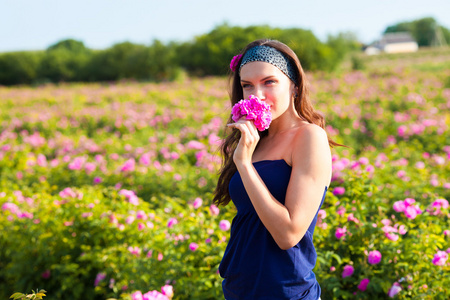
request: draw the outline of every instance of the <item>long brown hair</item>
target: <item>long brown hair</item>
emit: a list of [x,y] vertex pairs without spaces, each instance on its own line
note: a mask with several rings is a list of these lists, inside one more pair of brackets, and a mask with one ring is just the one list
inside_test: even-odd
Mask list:
[[[261,39],[250,43],[241,51],[242,57],[251,48],[256,46],[263,45],[269,46],[276,49],[287,56],[296,68],[297,82],[294,83],[298,89],[298,93],[294,100],[294,105],[296,110],[300,116],[310,123],[315,124],[325,129],[325,121],[323,116],[315,111],[309,98],[306,77],[296,54],[285,44],[276,40]],[[236,129],[230,131],[226,126],[225,131],[226,137],[223,141],[220,148],[223,160],[221,168],[219,172],[220,176],[214,194],[213,202],[219,205],[227,205],[231,199],[229,194],[228,185],[233,175],[237,170],[236,166],[233,160],[233,154],[237,146],[240,139],[240,131]],[[231,88],[230,95],[231,107],[243,98],[243,92],[240,80],[239,67],[235,72],[230,74]],[[328,142],[331,147],[336,146],[342,146],[328,138]],[[259,132],[260,138],[265,137],[268,133],[266,129],[265,131]],[[231,113],[227,123],[233,123],[232,117]],[[238,66],[240,65],[241,61],[239,61]]]

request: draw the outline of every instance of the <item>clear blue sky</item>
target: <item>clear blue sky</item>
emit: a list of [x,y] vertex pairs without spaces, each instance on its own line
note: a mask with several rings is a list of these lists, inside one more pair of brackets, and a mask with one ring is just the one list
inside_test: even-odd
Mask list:
[[68,38],[80,39],[88,47],[98,49],[106,48],[118,42],[127,41],[149,45],[154,38],[164,42],[173,41],[187,41],[198,35],[206,33],[226,21],[231,25],[244,26],[264,24],[282,28],[293,27],[309,29],[321,40],[325,40],[328,34],[349,31],[356,33],[360,41],[369,43],[379,38],[385,28],[401,21],[410,21],[424,17],[433,17],[442,25],[450,29],[450,0],[302,0],[264,0],[256,1],[234,0],[75,0],[0,0],[0,52],[20,50],[33,50],[44,49],[55,42]]

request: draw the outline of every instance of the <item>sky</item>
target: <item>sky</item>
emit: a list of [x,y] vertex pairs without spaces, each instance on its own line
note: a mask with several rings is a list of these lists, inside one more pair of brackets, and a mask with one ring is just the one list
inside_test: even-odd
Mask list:
[[226,22],[232,26],[268,25],[272,27],[289,28],[300,28],[310,30],[322,41],[326,41],[327,36],[345,32],[354,32],[361,42],[370,43],[380,38],[386,27],[404,21],[411,21],[425,17],[434,17],[440,25],[450,28],[450,0],[290,0],[262,0],[256,1],[232,0],[73,0],[0,0],[0,52],[27,50],[42,50],[61,40],[70,38],[82,41],[87,47],[95,49],[105,49],[117,43],[126,41],[149,45],[156,39],[166,43],[171,41],[182,42],[191,40],[196,36],[207,33],[217,26]]

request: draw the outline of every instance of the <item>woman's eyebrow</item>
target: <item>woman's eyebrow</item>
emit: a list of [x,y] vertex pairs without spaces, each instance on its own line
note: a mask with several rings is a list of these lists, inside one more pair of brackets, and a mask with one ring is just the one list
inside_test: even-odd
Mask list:
[[[268,79],[270,79],[276,76],[270,75],[268,76],[263,78],[259,81],[264,81]],[[241,82],[246,83],[252,83],[249,81],[241,79]]]

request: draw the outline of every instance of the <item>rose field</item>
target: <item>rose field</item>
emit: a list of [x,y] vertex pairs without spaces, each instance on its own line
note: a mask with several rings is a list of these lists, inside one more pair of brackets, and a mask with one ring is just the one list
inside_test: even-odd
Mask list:
[[[218,267],[230,234],[229,229],[235,210],[232,204],[218,208],[211,203],[221,161],[218,144],[231,109],[228,102],[227,78],[188,78],[166,83],[123,82],[0,87],[0,299],[8,299],[14,292],[30,292],[35,288],[47,290],[45,299],[223,299]],[[333,73],[307,73],[311,98],[315,106],[326,117],[328,134],[337,142],[348,146],[333,148],[333,179],[320,213],[314,239],[318,257],[315,272],[322,289],[322,299],[450,299],[450,271],[450,59],[447,53],[438,57],[398,56],[367,60],[365,68],[359,71],[344,70]]]

